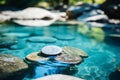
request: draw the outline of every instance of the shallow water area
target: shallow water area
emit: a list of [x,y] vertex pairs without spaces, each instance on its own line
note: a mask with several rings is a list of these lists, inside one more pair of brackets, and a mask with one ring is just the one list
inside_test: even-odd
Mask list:
[[[28,73],[23,79],[24,80],[31,80],[37,78],[42,77],[46,75],[56,74],[58,73],[67,74],[82,78],[86,79],[87,80],[109,80],[109,74],[114,71],[115,71],[117,67],[120,67],[120,45],[118,44],[120,39],[118,38],[115,39],[107,37],[107,32],[101,28],[89,28],[89,26],[83,28],[83,24],[81,25],[63,25],[65,24],[57,25],[53,25],[46,27],[33,27],[21,26],[13,24],[9,24],[11,25],[1,25],[0,28],[0,37],[5,36],[14,36],[18,38],[18,40],[17,44],[12,45],[9,47],[1,47],[0,50],[0,54],[11,54],[19,57],[23,59],[25,59],[25,56],[33,52],[37,52],[42,50],[41,49],[45,46],[50,45],[56,45],[61,47],[66,46],[71,46],[82,49],[83,50],[88,54],[88,58],[84,58],[84,61],[81,63],[73,67],[69,67],[65,64],[58,63],[54,62],[55,63],[48,62],[44,62],[39,64],[37,63],[30,65],[30,69]],[[47,39],[50,38],[50,41],[43,41],[45,40],[43,39]],[[34,40],[34,38],[36,39],[37,37],[37,40]],[[97,32],[97,31],[101,31],[102,32]],[[13,34],[8,34],[8,33],[12,33]],[[31,41],[28,40],[30,39]]]

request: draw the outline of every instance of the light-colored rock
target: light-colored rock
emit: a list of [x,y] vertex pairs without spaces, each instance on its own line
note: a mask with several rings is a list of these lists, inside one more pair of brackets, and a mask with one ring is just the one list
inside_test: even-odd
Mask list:
[[2,14],[10,16],[12,19],[12,21],[18,24],[26,26],[39,26],[37,27],[44,26],[48,26],[55,22],[56,20],[60,20],[65,21],[65,19],[67,18],[63,17],[67,15],[64,13],[54,13],[44,9],[35,7],[30,7],[23,10],[19,11],[13,11],[15,12],[11,11],[2,12]]
[[73,55],[75,55],[83,57],[88,57],[88,54],[82,50],[78,48],[75,48],[70,46],[66,46],[62,48],[63,52],[67,54],[75,56]]
[[57,55],[61,53],[62,52],[62,48],[58,47],[60,46],[53,45],[49,45],[44,47],[43,46],[42,50],[41,50],[43,54],[48,55]]
[[45,77],[34,79],[35,80],[86,80],[84,79],[83,79],[72,76],[60,74],[56,74],[54,75],[50,75]]
[[[3,80],[7,78],[9,79],[10,76],[14,76],[18,77],[15,75],[21,75],[25,73],[25,71],[28,67],[28,65],[21,59],[17,57],[7,54],[0,54],[0,80]],[[12,78],[11,80],[13,80]]]
[[0,23],[2,23],[8,20],[10,20],[11,17],[9,16],[7,16],[0,14]]
[[[26,56],[26,58],[27,60],[35,62],[39,62],[44,60],[48,60],[49,58],[44,57],[40,56],[40,53],[38,52],[34,52],[29,54]],[[39,54],[39,55],[38,56],[38,54]]]
[[71,55],[62,53],[62,54],[57,56],[57,57],[54,59],[63,63],[70,64],[77,64],[81,62],[82,62],[82,58],[79,56],[73,55],[75,56]]

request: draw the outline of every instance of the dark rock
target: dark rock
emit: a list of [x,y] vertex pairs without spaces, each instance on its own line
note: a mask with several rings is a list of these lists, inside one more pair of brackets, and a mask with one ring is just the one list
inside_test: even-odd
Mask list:
[[93,10],[89,12],[85,13],[77,18],[78,21],[95,21],[108,22],[108,18],[104,13],[102,10],[96,9],[97,10]]
[[21,59],[17,57],[11,55],[5,54],[0,54],[0,80],[9,80],[7,79],[12,80],[17,80],[14,78],[17,78],[19,80],[19,77],[25,73],[25,71],[28,67],[28,65]]
[[70,7],[66,12],[68,16],[69,19],[73,19],[76,18],[81,15],[85,13],[86,12],[90,11],[97,8],[98,7],[96,7],[93,5],[86,3],[82,3],[81,5],[75,6]]
[[17,43],[18,41],[16,37],[0,37],[0,46],[1,48],[6,47],[8,47]]
[[109,18],[118,19],[120,19],[120,0],[107,0],[101,5],[101,9],[103,9],[106,14],[107,14]]

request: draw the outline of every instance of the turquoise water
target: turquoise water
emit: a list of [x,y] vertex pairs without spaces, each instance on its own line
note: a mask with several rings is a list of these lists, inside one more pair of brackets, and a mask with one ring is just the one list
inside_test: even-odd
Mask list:
[[[83,78],[87,80],[109,80],[109,74],[114,71],[115,71],[117,67],[120,67],[120,51],[119,38],[115,38],[107,37],[109,29],[108,28],[106,33],[105,30],[104,30],[100,28],[88,28],[88,26],[81,24],[83,25],[54,25],[47,27],[28,27],[16,25],[10,24],[12,25],[0,25],[0,36],[9,36],[9,37],[13,36],[17,38],[18,42],[18,43],[8,47],[1,47],[0,50],[0,54],[11,54],[19,57],[23,59],[25,59],[25,57],[26,55],[31,53],[32,52],[40,51],[42,47],[46,46],[47,45],[57,45],[61,47],[66,46],[71,46],[79,48],[83,50],[88,53],[89,57],[88,58],[84,58],[84,61],[81,63],[77,65],[70,67],[68,67],[68,65],[59,63],[61,64],[53,63],[49,62],[44,65],[36,64],[32,65],[30,70],[23,80],[28,80],[40,77],[47,75],[55,74],[59,73],[68,74],[67,72],[71,71],[69,75],[72,75],[78,77]],[[38,38],[40,37],[41,39]]]

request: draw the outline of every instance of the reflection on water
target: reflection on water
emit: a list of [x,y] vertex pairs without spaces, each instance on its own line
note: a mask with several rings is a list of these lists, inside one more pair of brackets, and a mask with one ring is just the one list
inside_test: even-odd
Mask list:
[[[66,46],[71,46],[79,48],[83,50],[88,53],[89,57],[84,59],[84,61],[80,64],[73,67],[74,66],[71,67],[67,66],[64,64],[54,62],[50,63],[51,62],[47,62],[44,64],[28,64],[30,65],[30,69],[28,73],[24,79],[23,80],[35,78],[47,75],[59,73],[73,75],[79,77],[84,78],[87,80],[108,80],[108,77],[111,72],[116,70],[116,68],[120,66],[120,45],[117,44],[120,42],[118,42],[120,38],[116,38],[114,39],[106,35],[106,31],[100,28],[90,28],[87,26],[83,24],[76,26],[78,25],[54,25],[47,27],[26,27],[10,24],[12,25],[4,25],[0,27],[0,37],[5,36],[7,36],[3,34],[10,33],[15,33],[11,35],[13,36],[18,38],[18,43],[10,46],[11,47],[4,47],[0,48],[0,54],[4,53],[5,54],[12,54],[24,59],[26,55],[32,53],[32,52],[41,51],[41,48],[47,45],[56,45],[61,47]],[[53,43],[47,43],[43,41],[33,42],[28,41],[28,39],[34,37],[34,36],[43,37],[47,37],[54,38],[57,40]],[[25,37],[18,37],[17,33],[21,33],[19,36],[23,35]],[[25,36],[25,34],[28,34],[28,36]],[[11,36],[10,35],[6,35],[9,36]],[[24,44],[25,46],[25,47],[23,46]]]
[[79,25],[78,30],[78,32],[86,36],[96,39],[98,41],[103,41],[105,37],[105,33],[104,32],[101,28],[97,27],[93,28],[94,27],[88,27],[88,26],[84,24],[80,24],[82,25]]

